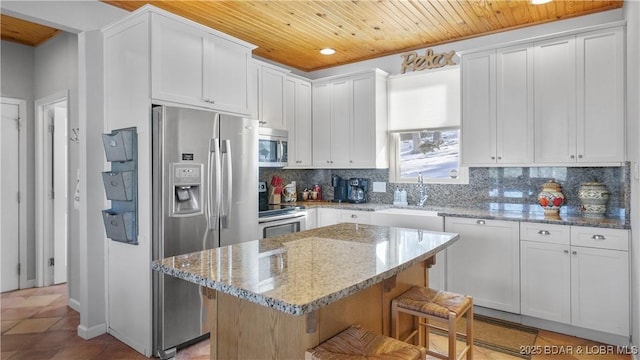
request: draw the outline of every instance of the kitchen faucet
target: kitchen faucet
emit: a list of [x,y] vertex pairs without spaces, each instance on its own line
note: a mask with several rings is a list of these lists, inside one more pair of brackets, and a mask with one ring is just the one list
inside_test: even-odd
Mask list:
[[419,197],[419,201],[417,205],[423,207],[425,204],[428,197],[424,184],[423,180],[422,173],[418,173],[418,188],[420,193]]

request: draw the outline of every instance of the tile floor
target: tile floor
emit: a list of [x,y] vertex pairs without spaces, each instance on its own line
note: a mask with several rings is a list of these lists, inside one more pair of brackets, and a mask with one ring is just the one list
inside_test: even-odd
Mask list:
[[[147,359],[107,333],[89,340],[85,340],[77,336],[77,327],[79,323],[79,314],[67,306],[66,284],[43,288],[34,288],[2,293],[0,298],[1,306],[1,335],[0,340],[1,360],[59,360],[91,360],[95,359],[124,360]],[[534,348],[543,352],[547,349],[555,352],[556,354],[541,354],[532,356],[532,360],[631,360],[631,355],[615,355],[598,343],[566,335],[541,330],[537,338]],[[209,359],[209,345],[207,340],[178,351],[176,360],[200,360]],[[519,358],[475,346],[474,351],[474,360],[515,360]],[[432,348],[446,349],[446,344],[435,336],[431,336]],[[574,354],[557,354],[559,351],[572,349]],[[580,345],[583,350],[583,354],[578,355],[576,351]],[[589,349],[590,354],[585,354],[583,349]]]

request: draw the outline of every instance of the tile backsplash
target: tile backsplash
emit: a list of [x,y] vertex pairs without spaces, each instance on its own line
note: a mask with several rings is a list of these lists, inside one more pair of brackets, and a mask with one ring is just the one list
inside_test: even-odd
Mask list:
[[[630,173],[629,162],[623,166],[617,167],[539,167],[469,168],[469,184],[425,184],[429,196],[426,206],[484,207],[493,203],[537,205],[537,197],[543,183],[552,179],[562,185],[566,207],[579,209],[578,191],[581,184],[590,181],[596,181],[606,184],[610,195],[607,206],[607,215],[629,217]],[[322,186],[323,198],[329,200],[333,198],[333,190],[331,186],[331,175],[335,174],[343,178],[360,177],[370,179],[369,198],[371,203],[392,203],[395,186],[407,189],[409,205],[415,205],[419,195],[417,183],[389,183],[388,169],[292,170],[261,168],[260,173],[260,180],[267,181],[275,174],[284,177],[286,183],[296,180],[298,192],[317,184]],[[374,181],[387,183],[386,193],[371,192],[371,185]]]

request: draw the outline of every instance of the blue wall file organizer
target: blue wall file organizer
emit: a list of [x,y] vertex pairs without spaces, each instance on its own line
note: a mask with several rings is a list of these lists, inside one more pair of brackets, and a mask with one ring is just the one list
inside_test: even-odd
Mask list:
[[111,201],[111,208],[102,211],[103,219],[107,236],[112,240],[129,244],[137,245],[138,224],[137,217],[137,132],[135,127],[114,130],[109,134],[101,134],[107,160],[111,165],[111,170],[102,173],[103,182],[107,199]]

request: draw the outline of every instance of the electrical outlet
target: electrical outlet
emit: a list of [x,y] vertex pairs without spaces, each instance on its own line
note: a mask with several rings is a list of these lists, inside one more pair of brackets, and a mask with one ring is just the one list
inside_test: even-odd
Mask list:
[[373,182],[372,192],[386,192],[386,182]]

